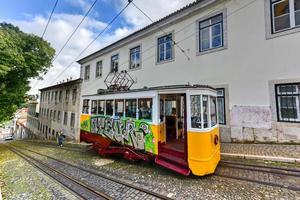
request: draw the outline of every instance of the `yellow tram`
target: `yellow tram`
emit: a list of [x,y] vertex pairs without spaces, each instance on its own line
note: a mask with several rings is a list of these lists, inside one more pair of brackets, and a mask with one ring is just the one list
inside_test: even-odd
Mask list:
[[115,92],[115,91],[102,90],[94,95],[87,95],[83,96],[83,101],[82,114],[80,119],[81,137],[82,141],[92,142],[100,155],[111,154],[118,154],[122,155],[126,158],[134,160],[138,159],[149,160],[153,159],[156,164],[163,166],[184,175],[194,174],[200,176],[213,173],[220,159],[219,127],[217,120],[216,90],[210,86],[198,85],[171,85],[173,86],[154,87]]

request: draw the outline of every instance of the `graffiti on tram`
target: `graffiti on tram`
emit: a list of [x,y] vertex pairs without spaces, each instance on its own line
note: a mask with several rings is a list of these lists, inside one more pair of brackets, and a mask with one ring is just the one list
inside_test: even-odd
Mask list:
[[[124,145],[129,145],[135,148],[144,150],[150,152],[154,153],[155,148],[154,145],[154,137],[151,129],[151,125],[145,121],[141,120],[127,119],[114,118],[102,116],[92,116],[90,120],[89,128],[91,133],[100,134],[100,135],[108,138]],[[84,125],[88,123],[84,122],[81,124]]]

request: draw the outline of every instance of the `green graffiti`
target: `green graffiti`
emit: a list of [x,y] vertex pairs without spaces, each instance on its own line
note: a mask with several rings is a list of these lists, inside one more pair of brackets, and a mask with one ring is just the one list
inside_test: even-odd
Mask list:
[[92,116],[90,120],[90,130],[92,133],[99,134],[104,137],[108,138],[124,145],[132,146],[136,149],[144,150],[148,152],[155,153],[154,135],[151,129],[151,125],[149,122],[142,120],[138,120],[130,118],[116,118],[101,116]]

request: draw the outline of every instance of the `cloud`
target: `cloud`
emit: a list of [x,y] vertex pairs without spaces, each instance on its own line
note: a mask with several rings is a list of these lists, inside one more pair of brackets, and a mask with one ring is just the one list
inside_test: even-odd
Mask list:
[[[93,14],[87,17],[58,58],[54,61],[53,66],[45,76],[43,81],[31,80],[31,87],[36,86],[28,93],[32,94],[36,94],[39,88],[43,88],[69,77],[77,78],[80,74],[80,67],[75,61],[69,69],[64,73],[53,83],[53,77],[57,77],[70,63],[97,35],[106,25],[108,22],[103,22],[96,19]],[[102,48],[151,23],[142,13],[130,4],[121,17],[116,20],[122,20],[125,22],[119,27],[112,27],[112,30],[104,34],[95,42],[90,47],[81,57],[85,56]],[[58,52],[69,36],[73,31],[84,15],[77,14],[59,13],[61,14],[54,13],[51,22],[49,25],[44,38],[49,41],[56,50]],[[149,15],[153,20],[157,20],[184,6],[193,1],[194,0],[155,0],[149,1],[139,0],[135,0],[135,3]],[[18,20],[0,19],[0,21],[6,21],[18,26],[25,32],[41,35],[49,17],[47,16],[38,15],[34,16],[28,16],[23,20]],[[116,13],[125,5],[127,1],[121,0],[107,1],[109,0],[102,0],[102,2],[112,5]],[[83,10],[87,8],[91,5],[91,1],[77,0],[65,0],[73,3],[76,6],[80,6]]]

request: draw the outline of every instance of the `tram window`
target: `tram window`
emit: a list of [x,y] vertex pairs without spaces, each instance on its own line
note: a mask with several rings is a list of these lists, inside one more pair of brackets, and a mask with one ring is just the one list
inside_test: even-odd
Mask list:
[[108,115],[112,116],[113,114],[113,100],[106,100],[106,115]]
[[122,117],[123,117],[124,111],[124,100],[115,100],[115,116]]
[[202,98],[203,115],[204,128],[208,128],[208,115],[209,117],[208,112],[208,97],[207,95],[203,95]]
[[103,115],[104,115],[104,111],[105,101],[103,100],[98,100],[98,106],[97,104],[98,108],[98,114]]
[[152,120],[152,99],[139,99],[138,102],[139,115],[139,119]]
[[191,127],[194,128],[199,128],[203,127],[201,125],[202,121],[201,114],[201,100],[200,95],[192,95],[191,98]]
[[217,119],[216,104],[216,97],[211,96],[210,99],[210,109],[211,121],[211,125],[212,127],[216,125],[217,123]]
[[136,118],[137,101],[136,99],[135,99],[127,99],[129,100],[125,100],[125,116],[128,117],[132,118]]
[[83,106],[82,113],[87,114],[89,113],[89,99],[84,99],[83,102]]
[[91,104],[92,102],[91,109],[91,114],[97,114],[97,100],[92,100]]

